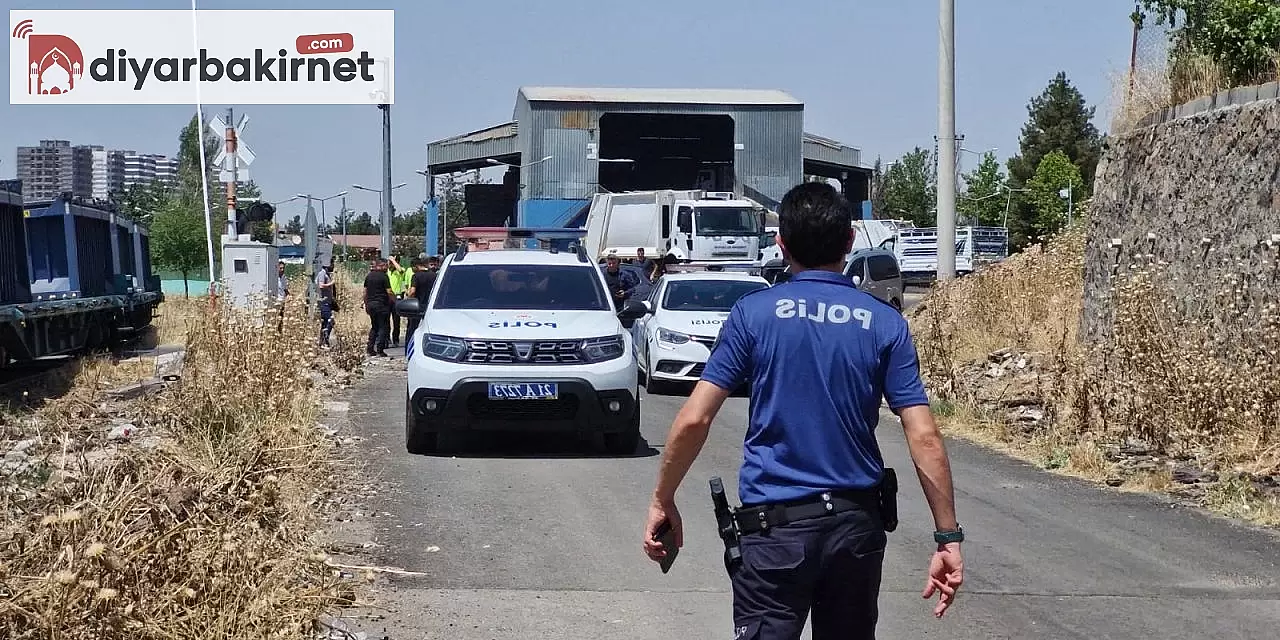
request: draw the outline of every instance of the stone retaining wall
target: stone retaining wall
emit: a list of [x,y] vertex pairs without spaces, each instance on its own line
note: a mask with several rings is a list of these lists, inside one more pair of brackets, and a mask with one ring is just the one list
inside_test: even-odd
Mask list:
[[1240,329],[1251,320],[1216,298],[1224,277],[1236,276],[1255,290],[1270,288],[1273,301],[1280,288],[1277,257],[1280,253],[1280,120],[1279,84],[1237,88],[1146,116],[1138,129],[1108,140],[1097,173],[1086,249],[1084,307],[1080,334],[1089,341],[1108,336],[1113,311],[1109,295],[1111,274],[1124,272],[1132,264],[1154,260],[1168,263],[1167,283],[1183,309],[1223,327]]

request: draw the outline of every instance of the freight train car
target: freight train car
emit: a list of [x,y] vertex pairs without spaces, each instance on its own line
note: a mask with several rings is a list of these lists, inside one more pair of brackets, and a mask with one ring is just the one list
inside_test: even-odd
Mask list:
[[66,197],[44,202],[22,203],[20,182],[8,181],[0,185],[0,366],[49,356],[78,354],[90,350],[109,347],[149,326],[163,297],[157,280],[152,273],[146,229],[106,208],[82,203]]

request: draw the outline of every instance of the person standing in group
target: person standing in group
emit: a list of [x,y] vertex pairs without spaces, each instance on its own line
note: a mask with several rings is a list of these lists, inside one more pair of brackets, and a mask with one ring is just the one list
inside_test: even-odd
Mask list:
[[[435,270],[431,268],[431,260],[419,258],[414,263],[414,271],[405,298],[415,298],[418,302],[420,311],[425,313],[428,300],[436,278]],[[412,340],[412,337],[421,320],[421,316],[408,319],[408,323],[405,342],[407,349]]]
[[321,323],[319,345],[326,348],[330,346],[330,338],[334,322],[333,314],[337,309],[334,280],[332,273],[334,264],[330,262],[316,273],[316,283],[318,298],[318,309]]
[[390,317],[396,300],[387,271],[387,260],[377,259],[364,282],[363,306],[370,319],[371,327],[369,332],[366,355],[384,357],[388,357],[385,351],[388,342]]
[[275,302],[278,307],[278,314],[277,331],[282,331],[285,312],[285,304],[290,293],[288,285],[288,278],[286,274],[286,264],[282,261],[278,261],[277,266],[277,288]]
[[[409,267],[403,267],[396,257],[392,256],[389,260],[389,265],[387,273],[396,300],[403,299],[410,278],[412,273]],[[390,345],[398,348],[400,340],[401,319],[400,315],[393,305],[391,311]]]
[[282,303],[290,293],[288,286],[288,279],[286,275],[286,264],[282,261],[278,261],[277,266],[277,300]]
[[906,321],[898,311],[854,287],[842,274],[843,259],[852,249],[852,206],[828,184],[807,182],[790,190],[779,205],[780,233],[776,241],[796,272],[790,282],[746,294],[734,305],[719,334],[699,382],[671,425],[645,528],[643,546],[650,558],[660,562],[668,550],[653,538],[664,522],[670,525],[676,548],[683,545],[682,519],[674,501],[675,492],[703,446],[715,416],[731,392],[749,383],[751,399],[739,485],[742,507],[724,518],[734,523],[725,532],[736,638],[798,640],[811,613],[814,640],[875,638],[886,535],[896,527],[896,475],[886,467],[875,435],[882,397],[900,419],[916,472],[933,515],[935,534],[923,597],[941,594],[933,614],[940,618],[952,605],[962,581],[962,530],[957,521],[949,460],[920,377],[916,350]]

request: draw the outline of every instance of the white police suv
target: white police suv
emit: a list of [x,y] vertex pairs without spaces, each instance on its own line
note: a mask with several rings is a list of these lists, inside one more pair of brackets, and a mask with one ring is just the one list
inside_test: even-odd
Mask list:
[[[406,450],[415,455],[456,447],[460,435],[481,430],[576,432],[583,435],[602,434],[610,453],[633,453],[640,438],[640,407],[633,344],[622,322],[643,316],[644,306],[634,301],[615,309],[600,269],[579,247],[582,231],[569,229],[457,228],[455,235],[477,248],[462,247],[444,260],[425,310],[414,299],[399,302],[400,312],[423,317],[407,347]],[[538,249],[488,249],[497,238],[511,246],[537,240],[554,245]],[[556,238],[580,238],[564,250],[554,248]]]
[[731,271],[691,271],[670,273],[660,278],[644,302],[646,314],[633,325],[632,332],[638,353],[637,362],[648,392],[656,393],[669,382],[695,383],[700,377],[720,330],[732,307],[740,297],[752,291],[769,287],[769,282],[760,276]]

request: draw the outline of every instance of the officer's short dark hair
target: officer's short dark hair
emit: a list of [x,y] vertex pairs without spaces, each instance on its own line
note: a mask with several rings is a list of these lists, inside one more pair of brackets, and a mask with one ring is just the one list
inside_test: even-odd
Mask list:
[[852,228],[853,214],[850,202],[828,183],[808,182],[794,187],[785,194],[779,207],[779,233],[792,260],[806,268],[811,268],[840,262],[846,254]]

